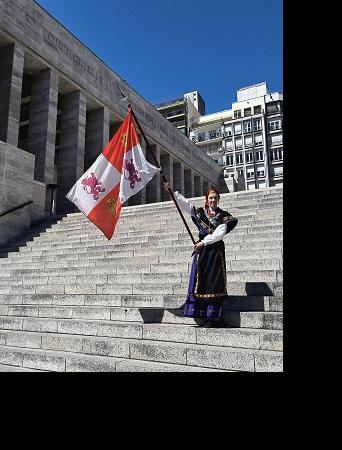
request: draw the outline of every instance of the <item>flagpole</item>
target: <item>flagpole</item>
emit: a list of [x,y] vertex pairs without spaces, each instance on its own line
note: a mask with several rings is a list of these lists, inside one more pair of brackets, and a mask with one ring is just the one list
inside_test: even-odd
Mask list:
[[[143,130],[133,110],[131,105],[129,104],[128,106],[130,109],[133,117],[145,141],[147,149],[149,150],[154,160],[156,166],[161,169],[160,172],[162,178],[164,183],[167,183],[167,180],[161,167],[157,160],[155,155],[150,146]],[[196,244],[196,242],[193,236],[183,215],[177,202],[171,189],[169,188],[167,189],[180,215],[185,226],[194,245]]]

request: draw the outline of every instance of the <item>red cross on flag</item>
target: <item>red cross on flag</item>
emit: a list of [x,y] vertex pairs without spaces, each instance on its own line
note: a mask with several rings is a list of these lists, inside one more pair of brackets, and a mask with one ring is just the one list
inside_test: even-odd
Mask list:
[[112,138],[92,165],[69,191],[66,197],[100,229],[109,240],[113,236],[116,224],[119,218],[122,206],[125,201],[144,187],[160,169],[147,162],[142,151],[135,128],[131,106],[126,118]]

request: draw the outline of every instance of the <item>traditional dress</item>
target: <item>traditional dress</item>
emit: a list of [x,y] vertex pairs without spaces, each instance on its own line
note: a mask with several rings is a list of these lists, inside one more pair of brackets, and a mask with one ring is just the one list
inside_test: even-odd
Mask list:
[[225,297],[227,297],[227,285],[225,255],[225,248],[223,240],[224,236],[236,226],[238,220],[226,211],[217,208],[214,215],[210,217],[209,209],[199,208],[195,208],[189,201],[176,191],[174,194],[181,209],[190,214],[192,219],[199,231],[199,238],[205,245],[198,251],[194,252],[193,257],[188,289],[188,293],[184,310],[184,315],[188,317],[210,319],[218,318],[222,316],[222,307]]

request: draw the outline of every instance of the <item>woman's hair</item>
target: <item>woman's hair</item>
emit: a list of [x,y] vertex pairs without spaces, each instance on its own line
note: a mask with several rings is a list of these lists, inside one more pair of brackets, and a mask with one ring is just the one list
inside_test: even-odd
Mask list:
[[220,199],[220,195],[217,189],[212,187],[210,187],[207,192],[205,198],[205,208],[206,210],[209,206],[208,199],[210,192],[215,192],[217,194],[218,198],[219,199]]

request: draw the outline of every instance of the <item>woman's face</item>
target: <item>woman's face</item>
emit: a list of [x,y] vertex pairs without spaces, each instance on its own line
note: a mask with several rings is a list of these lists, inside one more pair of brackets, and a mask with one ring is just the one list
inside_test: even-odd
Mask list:
[[211,210],[215,211],[217,208],[219,200],[218,194],[215,192],[213,191],[209,193],[208,198],[208,203]]

